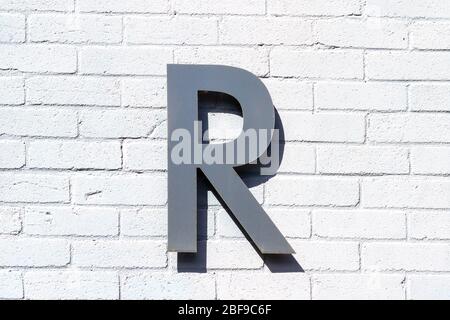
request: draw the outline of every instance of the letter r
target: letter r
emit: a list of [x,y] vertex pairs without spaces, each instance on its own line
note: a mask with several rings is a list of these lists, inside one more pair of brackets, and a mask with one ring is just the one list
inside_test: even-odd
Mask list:
[[[193,162],[188,164],[175,164],[170,157],[176,142],[171,139],[171,133],[178,129],[184,129],[188,131],[192,140],[194,136],[194,124],[198,119],[198,91],[222,92],[232,96],[241,104],[243,119],[243,129],[241,136],[249,129],[271,131],[274,127],[274,111],[272,102],[269,94],[263,83],[254,75],[242,69],[224,66],[200,65],[168,65],[167,71],[168,79],[168,251],[192,253],[197,251],[197,170],[201,170],[260,251],[264,254],[290,254],[295,252],[259,204],[236,172],[234,168],[254,161],[262,155],[269,146],[270,140],[264,146],[259,145],[257,154],[236,161],[232,164],[197,164]],[[215,147],[225,149],[232,148],[235,154],[239,154],[238,143],[239,138]]]

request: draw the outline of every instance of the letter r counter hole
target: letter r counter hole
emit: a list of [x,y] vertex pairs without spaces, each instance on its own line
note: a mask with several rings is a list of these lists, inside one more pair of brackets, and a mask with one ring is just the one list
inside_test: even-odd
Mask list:
[[242,109],[238,101],[230,95],[224,93],[209,91],[199,91],[198,94],[198,121],[200,121],[202,125],[202,135],[204,138],[203,143],[219,144],[236,139],[242,131],[243,127]]

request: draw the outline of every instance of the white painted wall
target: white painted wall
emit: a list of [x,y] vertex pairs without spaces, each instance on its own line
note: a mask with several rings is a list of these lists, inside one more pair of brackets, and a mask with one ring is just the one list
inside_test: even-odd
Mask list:
[[[450,2],[446,0],[126,0],[0,0],[0,299],[65,298],[110,299],[193,298],[218,299],[231,298],[319,299],[328,298],[391,299],[450,298]],[[165,69],[167,63],[222,64],[242,67],[261,77],[268,87],[283,122],[286,139],[284,160],[278,176],[251,189],[298,253],[294,256],[305,273],[272,273],[211,195],[208,216],[207,273],[177,273],[177,255],[166,253],[166,102]],[[240,122],[236,115],[215,123],[230,131]]]

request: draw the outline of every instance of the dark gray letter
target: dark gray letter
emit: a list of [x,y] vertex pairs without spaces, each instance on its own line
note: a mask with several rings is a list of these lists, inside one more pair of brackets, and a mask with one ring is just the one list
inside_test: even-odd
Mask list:
[[[269,141],[264,145],[259,145],[257,154],[246,157],[236,157],[234,164],[196,164],[192,162],[188,164],[174,164],[171,158],[171,151],[177,143],[170,138],[175,129],[184,129],[189,131],[192,140],[194,136],[194,122],[198,120],[198,91],[222,92],[233,96],[241,105],[243,117],[243,136],[245,131],[249,129],[271,131],[274,127],[274,114],[273,105],[269,94],[263,83],[251,73],[241,69],[224,66],[200,65],[168,65],[168,205],[168,251],[185,252],[197,252],[197,168],[202,171],[211,183],[260,251],[264,254],[289,254],[295,252],[253,196],[247,187],[233,168],[244,165],[256,160],[263,154],[271,142]],[[238,138],[223,145],[216,145],[212,147],[224,149],[233,148],[235,156],[239,151],[237,147]],[[191,141],[192,145],[197,141]]]

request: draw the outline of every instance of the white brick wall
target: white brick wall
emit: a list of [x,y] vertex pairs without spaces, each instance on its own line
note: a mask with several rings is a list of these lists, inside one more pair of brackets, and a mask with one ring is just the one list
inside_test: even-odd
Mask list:
[[313,299],[319,299],[326,300],[339,298],[340,299],[349,299],[380,300],[391,299],[400,300],[405,298],[404,285],[404,276],[400,275],[380,274],[376,273],[370,274],[365,273],[361,274],[343,274],[339,275],[333,274],[325,274],[315,275],[312,280],[313,284],[313,288],[312,295]]
[[24,85],[22,77],[16,77],[10,76],[12,77],[0,77],[0,94],[2,97],[0,104],[5,105],[20,105],[24,103]]
[[120,43],[122,39],[122,25],[120,17],[114,17],[90,15],[42,14],[37,14],[28,16],[28,21],[29,31],[28,35],[31,42],[45,42],[81,44],[86,43],[107,43],[109,44]]
[[74,271],[30,271],[24,274],[24,286],[26,287],[25,296],[26,299],[116,299],[119,297],[119,280],[117,272],[105,271],[98,272],[96,271],[82,271],[76,270]]
[[96,77],[60,76],[53,76],[49,77],[30,77],[27,81],[26,85],[27,89],[27,103],[34,105],[38,105],[42,104],[47,105],[53,104],[70,105],[85,105],[108,106],[120,106],[121,97],[120,96],[120,85],[118,81],[113,79]]
[[2,206],[0,210],[0,234],[17,234],[22,230],[21,215],[23,210],[21,208],[13,207]]
[[[196,0],[0,0],[0,299],[334,299],[448,299],[450,290],[450,37],[450,2],[446,0],[240,0],[216,1]],[[210,207],[200,209],[201,246],[206,245],[206,273],[177,273],[177,255],[167,253],[166,63],[222,64],[240,67],[255,73],[267,85],[284,126],[284,154],[278,175],[261,184],[251,185],[252,192],[297,252],[293,257],[305,272],[272,272],[273,262],[258,255],[210,191],[207,196]],[[243,123],[239,117],[217,114],[210,116],[213,138],[235,133]]]

